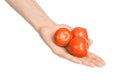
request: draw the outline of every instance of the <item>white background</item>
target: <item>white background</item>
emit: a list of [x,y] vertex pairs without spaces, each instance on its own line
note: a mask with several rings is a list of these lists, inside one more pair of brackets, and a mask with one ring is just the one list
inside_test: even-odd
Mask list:
[[120,17],[120,4],[119,0],[37,0],[37,1],[48,15],[52,19],[58,23],[64,23],[69,25],[73,27],[78,26],[86,27],[88,29],[89,37],[93,39],[94,43],[93,44],[90,48],[90,51],[93,52],[101,57],[105,60],[106,64],[104,67],[100,68],[97,67],[93,68],[88,67],[83,65],[73,63],[69,61],[59,57],[53,54],[51,50],[45,44],[34,29],[16,12],[3,0],[0,0],[0,80],[119,80],[120,78],[119,73],[120,75],[120,56],[119,58],[120,50]]

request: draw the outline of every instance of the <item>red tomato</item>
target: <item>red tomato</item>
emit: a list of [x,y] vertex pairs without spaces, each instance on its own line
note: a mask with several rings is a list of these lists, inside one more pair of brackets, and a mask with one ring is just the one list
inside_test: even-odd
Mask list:
[[88,51],[87,48],[87,44],[86,40],[82,37],[74,37],[70,42],[68,46],[68,51],[74,56],[78,57],[82,57],[86,56],[88,52],[86,51]]
[[88,41],[88,36],[87,29],[85,28],[79,27],[75,27],[72,31],[72,33],[74,37],[79,37],[77,36],[82,37],[84,37],[87,43],[88,48],[89,48]]
[[78,36],[83,37],[85,37],[88,41],[88,34],[86,29],[81,27],[75,27],[72,31],[74,37]]
[[72,38],[73,38],[72,32],[66,28],[62,28],[58,29],[55,33],[54,38],[54,42],[59,46],[67,46]]

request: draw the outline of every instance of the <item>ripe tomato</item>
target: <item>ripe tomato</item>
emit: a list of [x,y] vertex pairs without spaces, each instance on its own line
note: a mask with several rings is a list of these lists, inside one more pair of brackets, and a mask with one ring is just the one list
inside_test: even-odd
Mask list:
[[85,37],[88,41],[88,34],[86,29],[81,27],[75,27],[72,31],[73,36],[76,37],[76,36]]
[[72,33],[74,37],[79,37],[77,36],[82,37],[84,37],[87,43],[88,49],[89,47],[88,40],[88,36],[87,29],[85,28],[79,27],[75,27],[72,31]]
[[72,32],[66,28],[59,28],[55,33],[54,38],[54,42],[59,46],[67,46],[70,41],[73,37]]
[[88,52],[87,51],[87,44],[86,40],[82,37],[74,37],[70,42],[68,46],[68,51],[74,56],[78,57],[82,57],[86,56]]

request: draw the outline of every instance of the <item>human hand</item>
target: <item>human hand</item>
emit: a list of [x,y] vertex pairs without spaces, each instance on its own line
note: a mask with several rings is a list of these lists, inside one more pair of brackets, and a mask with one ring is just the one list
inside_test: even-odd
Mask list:
[[[66,50],[66,48],[58,46],[54,43],[53,38],[54,34],[56,31],[57,30],[60,28],[67,28],[71,30],[71,28],[67,25],[60,24],[62,25],[57,24],[56,25],[47,27],[48,26],[44,27],[41,27],[38,32],[45,43],[50,47],[53,52],[54,53],[59,56],[66,59],[76,63],[81,64],[92,67],[99,66],[97,67],[102,67],[105,63],[103,59],[96,55],[90,52],[87,53],[89,54],[85,57],[81,58],[73,56]],[[92,43],[92,41],[90,38],[89,41],[89,47]]]
[[[23,1],[19,0],[7,0],[8,3],[23,17],[31,24],[36,31],[38,31],[39,35],[41,36],[43,40],[51,49],[55,54],[59,56],[69,60],[76,63],[83,64],[85,65],[94,67],[95,66],[102,66],[104,65],[104,61],[101,58],[94,54],[90,52],[89,53],[86,57],[82,58],[75,57],[69,54],[67,50],[65,48],[61,47],[58,46],[54,43],[53,38],[55,31],[62,27],[64,27],[70,29],[70,27],[66,25],[64,25],[54,24],[54,21],[51,20],[43,10],[36,2],[35,0],[21,0]],[[89,45],[91,44],[91,40],[89,40]]]

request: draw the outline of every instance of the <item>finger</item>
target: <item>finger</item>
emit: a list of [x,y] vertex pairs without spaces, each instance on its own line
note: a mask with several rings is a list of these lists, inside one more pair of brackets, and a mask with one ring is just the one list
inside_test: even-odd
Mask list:
[[82,61],[82,64],[90,67],[95,67],[95,64],[91,61],[93,60],[87,57],[84,57],[79,59]]
[[63,58],[65,58],[75,63],[82,64],[82,62],[79,58],[75,57],[68,53],[65,53],[63,56]]
[[104,64],[105,66],[105,64],[104,60],[100,57],[90,52],[89,53],[88,57],[91,58],[93,63],[97,65],[96,66],[102,67]]
[[99,61],[94,59],[93,61],[92,59],[92,64],[93,62],[96,66],[101,67],[104,65],[105,64],[103,64]]
[[90,52],[89,53],[88,57],[92,58],[99,61],[103,63],[105,63],[103,59],[100,57]]
[[91,46],[93,42],[93,40],[89,38],[88,41],[88,45]]
[[95,67],[95,65],[92,61],[91,59],[87,58],[81,58],[75,57],[69,54],[65,54],[64,57],[65,58],[75,63],[81,64],[91,67]]

